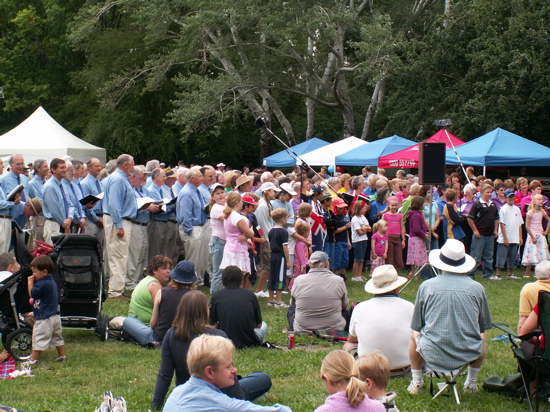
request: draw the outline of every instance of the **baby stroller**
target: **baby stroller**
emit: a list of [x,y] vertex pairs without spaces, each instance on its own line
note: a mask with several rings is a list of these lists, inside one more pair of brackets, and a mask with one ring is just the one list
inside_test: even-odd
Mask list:
[[105,341],[108,337],[108,316],[101,314],[102,304],[105,300],[107,295],[106,284],[104,276],[101,245],[96,237],[83,234],[64,234],[52,238],[54,245],[54,251],[50,256],[55,263],[54,276],[60,290],[59,301],[61,322],[63,327],[92,329],[99,334],[101,340]]
[[29,298],[27,288],[27,279],[32,273],[29,265],[33,258],[25,245],[24,239],[17,230],[14,230],[12,236],[12,242],[14,246],[14,254],[21,267],[16,273],[10,274],[6,273],[0,280],[0,332],[2,336],[2,343],[4,347],[15,360],[21,361],[26,360],[30,357],[32,350],[32,325],[30,319],[23,316],[24,314],[32,312],[32,307],[29,302]]

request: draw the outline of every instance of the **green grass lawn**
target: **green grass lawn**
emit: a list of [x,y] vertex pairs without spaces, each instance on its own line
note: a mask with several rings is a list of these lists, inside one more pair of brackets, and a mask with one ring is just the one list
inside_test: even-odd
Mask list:
[[[129,343],[117,341],[102,342],[91,331],[64,329],[68,362],[55,363],[56,353],[53,349],[43,354],[39,365],[33,369],[34,378],[18,378],[0,383],[0,404],[13,406],[30,412],[53,411],[92,411],[101,404],[103,391],[111,390],[115,396],[122,396],[126,399],[129,412],[147,411],[151,400],[160,361],[160,351],[142,348]],[[273,387],[267,396],[266,404],[280,403],[290,406],[293,411],[311,411],[323,403],[327,395],[319,375],[319,369],[323,358],[329,351],[342,348],[342,344],[332,343],[305,336],[296,336],[296,349],[290,351],[260,348],[243,349],[237,352],[235,363],[240,375],[259,370],[268,372],[273,380]],[[409,380],[403,378],[390,381],[389,389],[398,393],[397,406],[402,411],[515,411],[528,410],[527,403],[520,404],[519,400],[481,391],[476,394],[461,394],[462,405],[456,405],[454,399],[447,396],[432,401],[427,387],[420,395],[413,397],[405,393]],[[519,292],[527,280],[504,280],[500,281],[481,280],[486,290],[493,319],[509,323],[513,329],[517,328]],[[508,343],[490,340],[501,333],[497,330],[489,330],[488,335],[488,353],[478,379],[480,384],[489,376],[497,375],[502,377],[517,372]],[[287,337],[281,330],[286,327],[286,311],[266,307],[267,299],[263,298],[260,302],[264,319],[270,325],[266,340],[279,345],[286,345]],[[126,315],[128,302],[107,300],[102,311],[110,316]],[[362,283],[347,282],[350,301],[358,302],[372,297],[364,292]],[[401,293],[403,298],[413,301],[420,281],[414,281]],[[459,378],[460,390],[464,378]],[[289,294],[283,298],[288,302]]]

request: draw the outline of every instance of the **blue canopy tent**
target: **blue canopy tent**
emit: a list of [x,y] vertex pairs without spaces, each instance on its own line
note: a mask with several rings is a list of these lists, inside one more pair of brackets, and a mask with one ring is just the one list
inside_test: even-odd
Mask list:
[[[263,165],[270,167],[293,167],[297,163],[295,158],[291,155],[288,149],[282,151],[272,155],[263,159]],[[330,144],[325,141],[314,137],[299,144],[291,147],[292,151],[298,155],[301,155],[312,151]]]
[[344,166],[377,166],[378,164],[379,157],[399,151],[410,147],[416,144],[416,142],[406,139],[396,135],[371,142],[367,145],[361,146],[336,157],[336,164]]
[[[461,160],[464,165],[481,166],[550,166],[550,148],[534,142],[500,128],[496,129],[482,136],[457,147],[456,151]],[[453,149],[446,150],[446,165],[458,165],[459,162]]]

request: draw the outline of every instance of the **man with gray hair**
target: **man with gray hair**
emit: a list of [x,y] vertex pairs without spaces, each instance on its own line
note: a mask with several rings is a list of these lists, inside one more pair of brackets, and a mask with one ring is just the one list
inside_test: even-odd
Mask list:
[[315,251],[310,258],[310,268],[309,272],[296,278],[291,293],[291,298],[288,316],[289,324],[296,333],[308,333],[318,329],[329,329],[344,330],[349,320],[349,313],[346,309],[348,304],[348,295],[344,280],[330,271],[330,262],[328,254],[322,251]]
[[204,198],[198,188],[203,184],[203,176],[200,166],[194,166],[188,170],[186,177],[187,183],[180,192],[178,198],[176,206],[176,216],[177,220],[180,225],[179,232],[184,245],[186,259],[194,263],[200,284],[202,283],[204,274],[207,269],[210,256],[207,240],[211,234],[211,229],[209,220],[205,210],[208,200]]
[[[157,213],[161,207],[151,204],[145,209],[140,209],[136,217],[130,221],[133,225],[130,237],[127,265],[127,274],[125,288],[127,290],[134,290],[137,285],[143,276],[144,270],[147,266],[148,262],[148,249],[149,245],[148,230],[148,226],[150,223],[151,213]],[[135,166],[134,171],[130,173],[129,180],[134,190],[134,195],[137,202],[137,199],[149,196],[149,192],[144,187],[146,179],[144,174],[145,166]]]
[[118,157],[116,161],[116,169],[108,179],[105,189],[103,202],[105,235],[110,273],[109,286],[109,298],[116,298],[127,297],[124,293],[129,246],[132,229],[132,221],[137,215],[138,210],[133,188],[127,177],[134,171],[134,158],[126,153]]
[[160,164],[159,160],[154,159],[147,161],[145,168],[145,173],[147,177],[145,187],[147,190],[152,183],[152,177],[151,175],[154,169],[160,168]]
[[34,178],[29,182],[28,191],[29,198],[38,198],[42,201],[43,200],[42,193],[42,188],[49,174],[49,166],[46,160],[42,159],[39,159],[34,162],[33,166],[34,172]]

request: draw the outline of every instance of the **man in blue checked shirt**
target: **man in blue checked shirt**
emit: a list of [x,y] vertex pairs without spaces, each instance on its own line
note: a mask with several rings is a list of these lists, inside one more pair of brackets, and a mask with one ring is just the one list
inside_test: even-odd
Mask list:
[[42,191],[43,201],[43,211],[45,219],[44,228],[44,241],[48,243],[52,243],[51,238],[62,233],[70,233],[70,229],[75,213],[74,205],[70,202],[69,195],[63,187],[62,181],[66,176],[66,162],[58,158],[54,158],[49,165],[53,176],[44,184]]
[[127,262],[132,228],[132,220],[136,218],[138,210],[134,190],[128,178],[134,170],[134,158],[126,153],[118,157],[116,161],[116,170],[109,176],[104,188],[105,192],[103,203],[105,237],[110,273],[108,294],[110,298],[130,297],[123,292],[126,281]]

